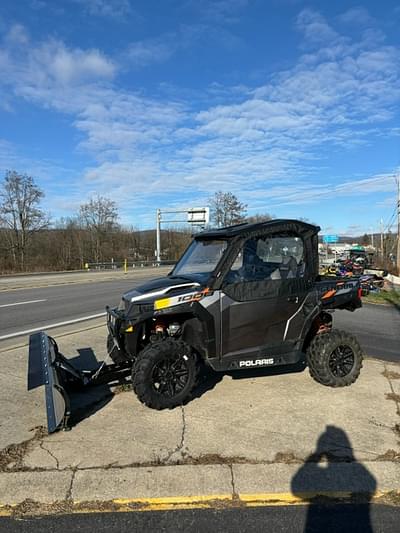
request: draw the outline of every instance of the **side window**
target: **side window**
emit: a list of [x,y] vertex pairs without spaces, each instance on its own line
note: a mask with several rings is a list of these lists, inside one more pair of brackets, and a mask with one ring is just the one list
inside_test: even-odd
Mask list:
[[274,280],[297,278],[304,277],[305,270],[304,255],[304,246],[301,238],[295,235],[285,234],[277,234],[271,236],[251,238],[246,241],[237,256],[227,276],[226,281],[232,283],[251,281]]

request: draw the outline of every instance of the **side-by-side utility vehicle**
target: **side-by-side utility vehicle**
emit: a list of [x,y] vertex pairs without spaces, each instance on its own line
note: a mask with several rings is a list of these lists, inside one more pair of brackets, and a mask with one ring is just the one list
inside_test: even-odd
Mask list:
[[107,350],[114,365],[103,365],[92,371],[79,371],[58,351],[56,343],[42,331],[31,336],[28,389],[45,384],[49,432],[66,423],[69,415],[67,390],[70,383],[93,384],[111,368],[131,368],[133,389],[140,401],[154,409],[172,408],[187,401],[196,385],[197,377],[204,366],[218,372],[235,371],[307,363],[312,377],[321,384],[333,387],[348,386],[358,378],[362,364],[362,352],[356,339],[350,333],[332,329],[332,315],[327,311],[337,309],[355,310],[361,306],[361,290],[358,280],[323,278],[318,273],[318,235],[319,227],[295,220],[274,220],[255,224],[244,224],[198,233],[172,271],[165,277],[148,282],[124,294],[119,306],[115,309],[107,308],[108,341]]

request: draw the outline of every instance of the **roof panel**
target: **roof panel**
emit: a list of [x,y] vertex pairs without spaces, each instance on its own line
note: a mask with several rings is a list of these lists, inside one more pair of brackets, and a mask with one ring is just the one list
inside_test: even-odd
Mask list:
[[275,219],[270,221],[248,224],[250,223],[244,223],[222,228],[213,229],[199,233],[193,236],[197,239],[221,238],[232,238],[241,235],[246,235],[250,233],[256,233],[259,231],[267,230],[276,231],[295,231],[301,233],[308,233],[315,234],[320,231],[320,227],[302,221],[289,219]]

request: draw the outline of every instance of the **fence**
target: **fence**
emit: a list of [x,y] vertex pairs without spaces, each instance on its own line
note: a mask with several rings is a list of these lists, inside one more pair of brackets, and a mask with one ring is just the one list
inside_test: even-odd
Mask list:
[[126,260],[124,261],[96,262],[89,262],[85,263],[85,270],[116,270],[123,269],[126,271],[130,269],[132,270],[136,268],[156,268],[162,266],[171,266],[175,265],[176,261],[170,261],[164,260],[157,262],[156,260],[150,261],[132,261]]

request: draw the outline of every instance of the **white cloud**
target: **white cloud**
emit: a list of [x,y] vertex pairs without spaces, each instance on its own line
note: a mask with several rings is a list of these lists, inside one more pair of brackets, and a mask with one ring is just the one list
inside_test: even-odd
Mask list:
[[132,13],[132,9],[131,4],[129,0],[73,0],[77,3],[82,5],[91,15],[107,17],[112,17],[120,19]]
[[339,36],[337,32],[330,26],[322,15],[315,11],[307,8],[301,11],[298,16],[296,22],[298,27],[304,34],[307,39],[312,42],[327,42],[336,40]]
[[368,11],[365,7],[359,6],[351,8],[339,16],[339,20],[344,23],[349,24],[365,25],[369,24],[373,22],[373,20]]
[[153,63],[162,62],[170,58],[176,50],[178,46],[175,34],[166,34],[161,38],[144,40],[131,43],[128,48],[126,54],[129,64],[141,67]]
[[[48,211],[52,212],[55,206],[55,197],[53,192],[58,186],[63,190],[63,183],[69,183],[68,192],[68,197],[64,194],[64,202],[69,202],[72,196],[74,196],[76,187],[73,181],[74,171],[70,168],[66,168],[60,161],[43,158],[39,160],[25,155],[20,147],[4,139],[0,139],[0,181],[7,170],[16,170],[20,173],[25,173],[33,177],[45,192],[44,204]],[[58,184],[54,180],[54,175],[59,178]]]
[[69,48],[59,40],[51,39],[38,44],[30,42],[26,32],[22,26],[12,27],[11,33],[12,37],[10,42],[10,33],[6,36],[4,49],[0,54],[0,61],[3,77],[3,83],[12,83],[17,93],[29,97],[44,91],[50,92],[55,86],[66,87],[104,80],[109,80],[114,77],[116,70],[114,62],[97,49],[84,50],[77,48]]
[[152,64],[166,61],[179,52],[198,46],[214,44],[216,46],[231,50],[241,46],[241,40],[229,31],[223,28],[217,28],[212,25],[198,23],[200,24],[182,25],[176,31],[165,33],[157,37],[133,42],[132,41],[123,55],[127,66],[142,67]]
[[37,63],[37,66],[47,72],[48,76],[54,79],[54,82],[69,85],[73,83],[81,83],[92,80],[103,79],[112,79],[115,73],[115,65],[98,50],[90,50],[84,51],[80,49],[75,49],[69,50],[60,41],[51,41],[46,43],[32,55],[32,61]]
[[18,45],[25,45],[29,41],[29,37],[28,33],[26,29],[23,25],[19,24],[13,24],[10,28],[5,38],[6,42],[9,46]]
[[212,21],[214,23],[236,23],[239,19],[239,13],[249,4],[249,0],[187,0],[183,7],[185,7],[195,11],[204,19],[208,21]]
[[44,0],[31,0],[30,5],[31,8],[35,10],[39,10],[47,8],[46,3]]
[[[93,164],[86,168],[78,185],[81,189],[80,199],[92,191],[113,196],[117,201],[134,199],[134,205],[151,205],[155,196],[162,197],[178,192],[182,195],[189,191],[201,200],[217,189],[232,190],[254,210],[273,210],[284,205],[309,205],[329,198],[390,192],[393,186],[387,174],[377,176],[333,179],[319,185],[316,180],[326,163],[325,158],[333,150],[348,151],[380,135],[393,136],[397,131],[389,121],[396,117],[400,100],[400,69],[399,50],[365,34],[356,42],[342,36],[320,15],[310,10],[303,10],[297,20],[297,26],[304,35],[308,49],[289,70],[278,72],[263,85],[251,90],[247,87],[225,87],[215,83],[200,97],[191,95],[174,98],[148,97],[138,91],[127,91],[118,87],[118,65],[99,50],[71,49],[59,40],[48,40],[38,44],[14,39],[14,44],[6,44],[0,57],[3,79],[15,94],[45,107],[67,113],[80,136],[79,149],[93,156]],[[181,29],[177,45],[171,33],[155,39],[133,43],[130,49],[131,61],[139,66],[166,59],[179,47],[190,41],[189,35],[205,35],[204,29]]]

